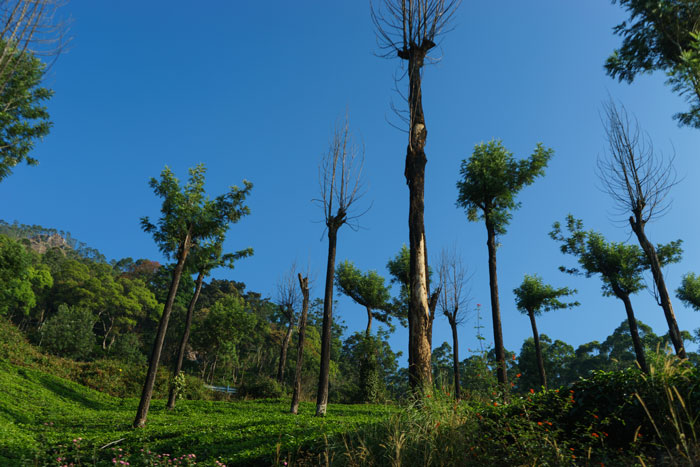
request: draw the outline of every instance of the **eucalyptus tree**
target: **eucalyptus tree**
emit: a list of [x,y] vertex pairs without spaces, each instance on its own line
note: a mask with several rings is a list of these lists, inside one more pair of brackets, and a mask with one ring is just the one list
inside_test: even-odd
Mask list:
[[321,206],[322,205],[329,244],[323,305],[323,321],[321,337],[321,355],[316,413],[317,416],[325,416],[328,399],[332,329],[333,284],[335,275],[335,260],[338,230],[345,224],[357,229],[356,221],[359,216],[350,213],[362,195],[362,182],[361,177],[364,154],[361,148],[354,143],[350,134],[347,118],[344,125],[336,129],[328,151],[324,157],[320,169]]
[[453,370],[455,393],[455,397],[458,401],[461,395],[460,382],[459,349],[457,327],[464,322],[467,317],[467,307],[469,302],[468,293],[465,293],[464,287],[470,278],[465,267],[456,252],[443,249],[441,253],[438,267],[440,284],[439,289],[438,305],[441,311],[448,321],[452,332],[453,342],[452,350],[453,356]]
[[442,34],[446,32],[461,0],[378,0],[376,7],[370,0],[372,18],[380,47],[387,58],[396,56],[406,63],[409,89],[404,119],[408,126],[408,141],[404,173],[409,190],[410,287],[409,316],[409,353],[413,354],[409,366],[409,377],[412,387],[431,384],[431,325],[429,304],[430,296],[428,273],[428,259],[424,221],[424,193],[426,158],[425,150],[427,131],[422,101],[422,71],[426,60],[431,60],[430,54]]
[[577,302],[563,303],[558,298],[573,295],[576,291],[566,287],[560,288],[555,288],[548,284],[544,284],[541,278],[537,275],[525,275],[524,279],[521,285],[512,291],[516,297],[516,305],[518,310],[528,315],[530,319],[533,335],[538,370],[540,377],[540,383],[542,387],[547,388],[547,382],[545,369],[540,342],[540,336],[537,329],[535,317],[543,312],[575,307],[580,304]]
[[458,194],[457,205],[465,210],[469,221],[483,220],[486,225],[488,256],[490,295],[491,302],[498,380],[499,384],[505,384],[507,379],[498,290],[496,254],[498,245],[497,237],[504,234],[512,216],[511,212],[519,207],[520,203],[515,201],[515,197],[522,188],[533,183],[536,178],[544,174],[544,170],[554,151],[538,143],[532,155],[528,159],[515,160],[512,153],[505,148],[500,140],[493,140],[487,143],[481,143],[475,146],[472,156],[462,161],[460,171],[462,179],[457,182]]
[[301,299],[300,292],[297,288],[295,283],[297,280],[296,264],[292,264],[290,270],[277,282],[276,302],[280,312],[287,322],[287,330],[283,338],[281,346],[276,379],[279,383],[283,383],[289,343],[292,335],[296,313],[295,309],[297,308]]
[[223,254],[223,244],[225,237],[224,225],[222,231],[217,235],[199,245],[195,245],[192,250],[189,263],[189,271],[197,274],[194,292],[188,306],[185,323],[178,350],[166,407],[170,409],[174,409],[179,390],[175,383],[181,372],[184,356],[190,333],[195,307],[199,298],[204,279],[210,274],[212,270],[221,267],[233,269],[235,260],[253,255],[252,247],[233,253]]
[[614,50],[605,63],[606,72],[613,78],[630,83],[639,75],[661,70],[669,77],[668,82],[676,92],[685,97],[690,104],[690,110],[678,113],[674,116],[681,124],[700,128],[700,3],[696,0],[611,0],[626,9],[631,16],[613,29],[614,33],[622,38],[621,48]]
[[290,412],[294,415],[298,413],[299,402],[301,387],[302,369],[306,327],[309,307],[309,296],[310,290],[308,274],[302,278],[301,273],[298,273],[298,280],[303,299],[302,300],[302,308],[299,322],[298,337],[298,344],[296,364],[292,399]]
[[349,297],[355,302],[366,309],[367,315],[367,324],[365,335],[370,336],[373,319],[386,324],[390,324],[394,316],[395,310],[391,302],[390,287],[385,285],[385,279],[373,270],[364,273],[356,267],[348,259],[338,265],[336,272],[336,284],[339,291]]
[[655,151],[649,137],[642,133],[637,122],[631,122],[623,106],[619,110],[614,102],[610,101],[605,106],[605,114],[607,118],[606,133],[609,149],[606,157],[598,159],[598,174],[606,191],[615,202],[619,211],[627,220],[647,258],[654,282],[657,302],[663,310],[669,329],[669,333],[677,355],[681,358],[685,358],[685,350],[671,301],[666,285],[658,252],[647,236],[645,228],[647,223],[660,217],[669,209],[670,203],[666,198],[671,188],[677,183],[671,159],[667,161]]
[[156,375],[170,316],[187,258],[192,248],[214,238],[227,228],[229,223],[235,223],[243,216],[249,214],[249,209],[244,204],[246,198],[252,188],[252,184],[245,179],[243,189],[234,186],[230,187],[230,191],[211,200],[204,193],[204,177],[206,170],[203,163],[189,170],[189,182],[181,188],[179,181],[167,166],[161,173],[160,180],[152,178],[149,183],[156,195],[162,198],[161,216],[156,224],[151,223],[149,217],[142,217],[141,222],[142,228],[152,235],[160,250],[165,256],[176,260],[171,282],[149,360],[149,366],[134,424],[135,428],[144,426],[149,408]]
[[[581,269],[559,267],[562,271],[572,274],[591,276],[599,273],[603,282],[602,286],[603,296],[614,296],[621,300],[624,304],[637,361],[642,371],[648,372],[643,346],[639,335],[637,322],[629,296],[645,288],[643,274],[649,267],[648,259],[639,246],[615,242],[607,242],[600,233],[593,231],[584,231],[582,221],[568,215],[566,221],[566,227],[569,233],[568,237],[563,234],[560,223],[556,221],[549,236],[560,244],[562,253],[576,256]],[[680,242],[672,242],[666,245],[657,246],[661,266],[680,261]]]

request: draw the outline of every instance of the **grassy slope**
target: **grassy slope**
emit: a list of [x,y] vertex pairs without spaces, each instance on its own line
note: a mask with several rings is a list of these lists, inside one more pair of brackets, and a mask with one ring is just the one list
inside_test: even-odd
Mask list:
[[[165,411],[163,400],[153,400],[147,427],[141,430],[132,430],[131,425],[138,403],[138,399],[114,397],[41,370],[49,369],[61,375],[72,376],[77,371],[69,361],[60,362],[42,355],[25,342],[16,341],[18,336],[5,333],[0,340],[0,373],[0,465],[23,465],[22,459],[29,465],[49,463],[49,459],[68,454],[69,460],[81,460],[91,466],[95,457],[98,465],[112,465],[110,448],[103,450],[97,449],[113,441],[124,439],[113,446],[131,455],[132,465],[139,465],[134,457],[143,447],[156,452],[177,455],[194,453],[206,466],[219,457],[228,464],[250,463],[257,459],[274,460],[278,447],[281,456],[308,448],[323,440],[324,435],[330,436],[379,421],[396,410],[390,407],[372,405],[330,406],[326,418],[313,418],[314,408],[311,403],[302,403],[299,417],[287,414],[289,401],[246,401],[233,403],[208,401],[180,401],[174,412]],[[80,449],[75,450],[72,439],[83,438]],[[10,363],[7,350],[11,348],[14,355]],[[29,366],[20,366],[15,363],[23,363]]]

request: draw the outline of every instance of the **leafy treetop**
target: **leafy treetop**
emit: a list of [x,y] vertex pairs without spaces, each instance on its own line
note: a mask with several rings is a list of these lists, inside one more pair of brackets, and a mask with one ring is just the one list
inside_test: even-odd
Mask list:
[[358,304],[374,311],[380,311],[373,316],[381,322],[388,323],[391,321],[393,308],[390,302],[391,297],[389,292],[390,286],[386,287],[384,283],[385,279],[376,272],[372,270],[365,273],[355,267],[351,261],[347,260],[339,264],[336,270],[337,289],[352,299]]
[[533,313],[538,315],[543,312],[575,307],[579,305],[579,302],[563,303],[558,298],[572,295],[577,292],[575,289],[571,289],[567,287],[559,288],[555,288],[548,284],[544,284],[541,277],[536,274],[532,276],[526,274],[523,281],[519,287],[513,290],[516,297],[516,303],[517,309],[523,313]]

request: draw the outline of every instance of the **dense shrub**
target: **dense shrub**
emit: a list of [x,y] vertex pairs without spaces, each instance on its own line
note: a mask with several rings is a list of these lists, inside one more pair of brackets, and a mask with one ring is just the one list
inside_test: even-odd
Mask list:
[[146,364],[146,356],[142,349],[142,344],[138,336],[133,333],[127,333],[117,337],[114,343],[110,349],[110,356],[124,362],[132,364]]
[[80,360],[88,357],[92,351],[95,344],[95,336],[93,329],[97,319],[89,310],[77,307],[71,307],[64,304],[60,305],[56,314],[47,320],[42,329],[42,347],[52,354]]
[[278,398],[283,396],[285,392],[281,384],[274,379],[261,375],[247,377],[238,388],[236,393],[243,398],[250,398],[254,399],[261,398]]

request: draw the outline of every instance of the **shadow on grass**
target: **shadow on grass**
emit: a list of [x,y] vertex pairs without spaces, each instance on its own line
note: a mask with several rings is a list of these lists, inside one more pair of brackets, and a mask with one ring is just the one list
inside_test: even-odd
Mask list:
[[113,404],[109,404],[98,400],[85,394],[84,390],[81,392],[75,389],[72,384],[67,383],[52,377],[46,376],[40,376],[37,382],[57,396],[74,402],[86,408],[94,410],[104,410],[113,407]]

